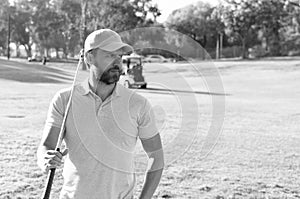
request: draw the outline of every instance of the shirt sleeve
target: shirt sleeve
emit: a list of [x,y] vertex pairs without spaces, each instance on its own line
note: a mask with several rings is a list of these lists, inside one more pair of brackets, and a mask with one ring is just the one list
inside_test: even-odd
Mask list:
[[156,124],[155,117],[153,109],[151,105],[148,100],[145,99],[145,102],[143,107],[141,110],[139,119],[138,124],[138,130],[139,138],[142,139],[148,139],[154,136],[158,133],[159,133]]
[[48,126],[52,126],[60,128],[61,126],[64,114],[64,109],[65,109],[64,105],[63,98],[60,92],[59,92],[55,94],[55,95],[52,99],[49,107],[46,121],[45,125]]

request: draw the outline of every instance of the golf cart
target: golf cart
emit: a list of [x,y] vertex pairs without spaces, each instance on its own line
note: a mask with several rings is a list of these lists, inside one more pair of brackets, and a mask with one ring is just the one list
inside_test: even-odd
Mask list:
[[143,73],[142,57],[136,54],[132,54],[128,56],[123,56],[122,58],[123,72],[120,78],[120,83],[123,85],[128,88],[136,87],[145,88],[143,89],[147,88],[147,83],[144,78]]

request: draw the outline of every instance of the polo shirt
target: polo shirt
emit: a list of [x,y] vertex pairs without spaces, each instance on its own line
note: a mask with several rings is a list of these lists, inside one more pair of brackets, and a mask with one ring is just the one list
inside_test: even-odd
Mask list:
[[[75,85],[71,105],[66,122],[66,132],[64,138],[65,145],[70,150],[65,160],[63,172],[64,182],[59,199],[80,199],[84,198],[95,199],[129,199],[133,198],[133,192],[135,184],[134,163],[134,151],[138,138],[143,139],[147,139],[155,136],[158,132],[152,107],[147,99],[132,90],[128,89],[117,83],[111,95],[104,102],[91,90],[87,79],[82,83]],[[71,87],[58,92],[51,101],[45,125],[54,126],[60,128],[67,102],[70,95]]]

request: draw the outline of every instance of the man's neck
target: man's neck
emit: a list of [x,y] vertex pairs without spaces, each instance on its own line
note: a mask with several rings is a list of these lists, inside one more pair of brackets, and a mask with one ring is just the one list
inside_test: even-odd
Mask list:
[[111,95],[116,85],[116,83],[112,84],[107,84],[103,82],[99,81],[95,78],[94,77],[90,77],[89,82],[90,85],[92,90],[93,90],[96,95],[100,97],[102,101],[106,101],[104,100]]

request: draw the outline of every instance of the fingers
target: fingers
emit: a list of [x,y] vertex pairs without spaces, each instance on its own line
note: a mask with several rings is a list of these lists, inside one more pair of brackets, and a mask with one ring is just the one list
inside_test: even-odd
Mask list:
[[45,157],[45,161],[50,164],[54,164],[58,165],[62,164],[62,159],[54,155],[46,155]]
[[63,163],[62,158],[68,153],[68,149],[65,149],[62,153],[58,151],[54,150],[48,150],[45,155],[44,158],[44,167],[43,171],[47,173],[50,170],[48,169],[56,168],[62,165]]
[[58,151],[54,150],[49,150],[46,152],[46,156],[57,156],[60,160],[62,158],[62,154]]
[[66,149],[68,148],[64,149],[63,153],[62,151],[62,156],[64,156],[68,154],[68,149]]
[[50,160],[53,164],[56,163],[62,163],[62,154],[60,152],[56,151],[47,151],[46,155],[45,155],[44,159],[50,163]]
[[48,173],[50,169],[55,169],[59,166],[57,165],[49,164],[45,163],[44,169],[44,173]]

